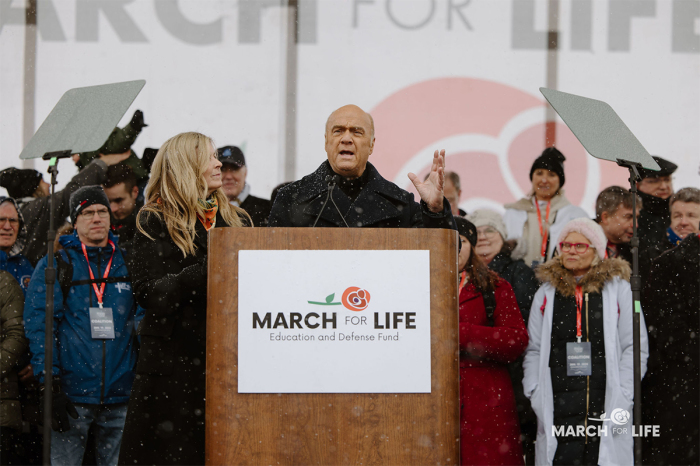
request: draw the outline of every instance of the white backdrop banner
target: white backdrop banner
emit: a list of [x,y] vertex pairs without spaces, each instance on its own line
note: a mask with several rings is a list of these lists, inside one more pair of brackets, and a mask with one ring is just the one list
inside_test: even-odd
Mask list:
[[239,252],[239,293],[238,384],[240,393],[431,393],[430,325],[430,296],[429,251],[364,251],[324,250],[269,251],[250,250]]
[[[545,140],[546,102],[537,89],[548,87],[609,103],[649,152],[679,164],[673,187],[700,186],[700,0],[357,0],[299,0],[298,36],[294,74],[288,68],[288,0],[39,0],[35,42],[26,41],[25,6],[35,2],[0,0],[0,168],[18,165],[25,130],[37,129],[66,89],[145,78],[147,84],[119,125],[127,124],[136,108],[143,110],[148,125],[133,146],[140,157],[146,147],[156,148],[181,131],[198,131],[214,138],[218,146],[237,145],[244,149],[251,195],[267,198],[278,183],[298,179],[312,172],[325,160],[324,131],[327,115],[342,105],[354,103],[373,114],[377,141],[370,159],[383,177],[413,192],[407,173],[412,171],[422,178],[430,168],[433,150],[445,148],[448,168],[461,176],[460,207],[467,211],[485,207],[503,212],[503,204],[518,200],[530,191],[529,167],[545,146],[554,144],[566,155],[566,197],[593,215],[597,193],[611,185],[629,186],[627,170],[592,158],[558,118],[555,139]],[[549,60],[549,9],[558,4],[556,60]],[[70,162],[62,162],[58,181],[63,187],[77,172]],[[295,122],[290,124],[286,104],[295,100]],[[36,160],[35,167],[45,173],[47,163]],[[295,168],[293,176],[286,173],[287,162]]]

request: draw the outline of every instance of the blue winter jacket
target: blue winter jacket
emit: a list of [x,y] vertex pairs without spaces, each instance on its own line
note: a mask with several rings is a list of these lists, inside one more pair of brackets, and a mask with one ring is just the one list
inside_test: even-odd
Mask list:
[[[103,305],[112,309],[115,333],[115,339],[92,339],[88,307],[99,306],[92,284],[74,282],[91,280],[78,235],[74,233],[60,237],[59,242],[63,246],[62,257],[73,264],[73,284],[65,301],[58,279],[54,288],[54,329],[53,374],[60,375],[62,388],[72,402],[94,404],[124,403],[128,401],[134,377],[137,354],[136,338],[134,324],[137,308],[123,255],[117,246],[104,294]],[[45,270],[48,262],[45,256],[38,263],[31,280],[24,309],[25,333],[30,342],[31,360],[35,375],[41,382],[44,374],[44,339],[46,292],[45,287]],[[94,278],[102,277],[112,254],[112,248],[109,244],[105,247],[86,247]],[[108,237],[117,245],[117,238],[110,232]]]
[[0,251],[0,269],[8,272],[13,275],[20,285],[22,291],[26,294],[34,268],[26,257],[20,253],[12,255],[8,255],[5,251]]

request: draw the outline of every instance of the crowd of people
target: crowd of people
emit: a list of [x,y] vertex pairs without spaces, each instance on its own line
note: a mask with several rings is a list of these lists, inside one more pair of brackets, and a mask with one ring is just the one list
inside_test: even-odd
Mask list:
[[[460,419],[461,464],[562,464],[633,464],[633,312],[640,312],[643,424],[660,425],[660,436],[643,438],[643,464],[698,464],[700,291],[700,190],[692,186],[674,191],[672,177],[677,165],[657,156],[661,171],[641,170],[637,196],[626,187],[608,186],[598,195],[594,220],[565,197],[565,156],[555,147],[546,148],[529,169],[532,188],[527,197],[505,206],[505,214],[485,209],[465,212],[459,208],[462,186],[459,174],[445,170],[445,151],[435,151],[430,172],[423,181],[409,173],[420,199],[384,178],[369,161],[375,141],[373,117],[352,104],[331,113],[324,128],[327,159],[312,174],[275,188],[269,201],[251,195],[244,152],[236,146],[215,147],[211,139],[199,133],[182,133],[138,157],[130,147],[146,125],[139,110],[125,128],[116,128],[100,151],[72,156],[79,171],[63,189],[53,194],[39,171],[10,167],[0,172],[0,184],[9,194],[0,198],[0,296],[2,385],[0,389],[1,464],[40,464],[42,411],[44,397],[52,396],[51,464],[204,464],[205,363],[206,357],[207,231],[222,227],[303,227],[446,228],[458,231]],[[56,285],[54,289],[53,360],[47,363],[44,348],[48,229],[51,214],[61,226],[55,242]],[[639,242],[639,268],[643,284],[641,309],[634,308],[631,287],[633,206],[636,202]],[[48,363],[53,383],[51,395],[42,391]],[[625,423],[611,423],[611,414],[626,411]],[[589,426],[608,427],[608,433],[594,435]],[[471,173],[460,173],[467,183]]]

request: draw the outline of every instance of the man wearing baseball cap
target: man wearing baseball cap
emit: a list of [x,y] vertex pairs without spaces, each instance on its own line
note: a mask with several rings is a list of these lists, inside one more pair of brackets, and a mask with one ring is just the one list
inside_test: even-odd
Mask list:
[[[51,464],[81,464],[91,424],[95,426],[97,464],[116,465],[137,356],[135,344],[134,326],[137,308],[123,255],[117,244],[118,240],[110,231],[110,202],[101,186],[89,186],[78,189],[70,198],[70,219],[75,231],[60,237],[59,242],[63,249],[56,253],[57,283],[54,289],[54,307],[53,392]],[[24,309],[25,329],[32,355],[31,363],[35,378],[42,383],[45,373],[44,337],[46,296],[45,277],[47,257],[40,260],[30,282]]]
[[222,163],[221,171],[222,173],[222,188],[227,196],[230,203],[245,210],[251,216],[254,226],[266,226],[272,205],[271,201],[250,195],[251,187],[246,182],[247,172],[247,168],[244,155],[241,149],[236,146],[225,146],[218,149],[219,159]]

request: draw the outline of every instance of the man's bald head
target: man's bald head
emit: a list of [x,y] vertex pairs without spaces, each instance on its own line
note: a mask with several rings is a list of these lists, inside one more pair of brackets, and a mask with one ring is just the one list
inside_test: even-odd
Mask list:
[[351,104],[339,108],[330,114],[326,122],[325,129],[327,134],[329,129],[329,125],[333,117],[336,113],[345,111],[350,110],[363,113],[367,117],[369,126],[370,136],[373,140],[375,135],[374,122],[372,116],[366,112],[358,106]]
[[325,147],[329,162],[334,172],[346,178],[356,178],[362,175],[366,167],[367,161],[373,150],[374,140],[374,123],[372,117],[356,105],[346,105],[334,111],[329,117],[326,123],[325,140]]

